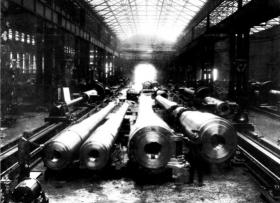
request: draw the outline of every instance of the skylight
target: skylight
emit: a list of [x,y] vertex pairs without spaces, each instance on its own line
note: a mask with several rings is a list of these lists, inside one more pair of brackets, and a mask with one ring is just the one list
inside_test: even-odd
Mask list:
[[170,42],[174,42],[185,27],[190,21],[204,5],[207,0],[87,0],[98,13],[103,16],[105,21],[115,32],[122,41],[135,35],[145,35],[154,36]]
[[250,35],[252,35],[259,32],[272,28],[272,27],[280,25],[280,17],[275,17],[277,18],[274,18],[266,22],[264,22],[258,25],[251,28],[250,31]]

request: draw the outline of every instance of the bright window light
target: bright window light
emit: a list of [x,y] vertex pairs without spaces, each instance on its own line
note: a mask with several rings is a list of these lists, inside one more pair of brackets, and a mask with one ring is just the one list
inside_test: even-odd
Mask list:
[[215,69],[213,69],[213,81],[216,81],[218,78],[218,71],[215,67]]
[[155,67],[151,64],[139,64],[135,67],[134,74],[134,81],[135,85],[140,86],[142,86],[142,82],[143,83],[147,81],[155,81],[157,77],[157,71]]

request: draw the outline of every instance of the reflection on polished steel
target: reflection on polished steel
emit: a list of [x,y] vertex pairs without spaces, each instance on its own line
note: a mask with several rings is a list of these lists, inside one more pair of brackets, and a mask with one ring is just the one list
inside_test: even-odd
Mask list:
[[195,90],[194,90],[190,88],[183,88],[183,92],[188,96],[189,96],[193,97],[195,94]]
[[85,92],[82,93],[82,97],[87,101],[91,98],[89,97],[96,96],[98,95],[97,91],[93,89],[94,90],[89,90]]
[[170,159],[173,151],[173,143],[171,139],[173,135],[172,131],[164,121],[155,114],[152,108],[153,102],[154,101],[150,96],[141,95],[139,99],[138,117],[133,129],[132,130],[129,139],[129,156],[132,161],[137,164],[141,167],[148,169],[154,172],[161,169],[165,167]]
[[178,106],[178,104],[170,101],[160,96],[156,96],[156,101],[165,109],[172,113],[173,116],[178,119],[183,129],[186,136],[193,141],[201,143],[201,154],[204,158],[206,160],[213,163],[219,163],[223,162],[227,160],[232,156],[235,151],[237,143],[237,137],[236,132],[230,122],[220,117],[210,113],[206,113],[198,111],[190,110]]
[[116,105],[116,102],[110,102],[108,105],[98,112],[92,115],[79,123],[75,124],[64,130],[54,139],[47,144],[44,149],[44,154],[43,158],[45,165],[49,168],[53,170],[60,170],[68,166],[71,162],[74,154],[79,148],[83,142],[83,141],[87,139],[90,134],[113,109]]
[[231,111],[230,109],[230,105],[226,102],[223,101],[212,97],[205,97],[204,100],[205,103],[209,105],[214,105],[215,107],[215,111],[218,115],[223,116],[229,115]]
[[128,103],[123,103],[116,113],[113,114],[105,123],[92,133],[88,139],[84,143],[80,149],[80,160],[81,164],[89,169],[94,170],[99,170],[103,168],[108,162],[110,155],[111,149],[116,139],[125,115],[128,109],[129,105]]
[[273,95],[280,96],[280,90],[274,90],[272,89],[268,92]]

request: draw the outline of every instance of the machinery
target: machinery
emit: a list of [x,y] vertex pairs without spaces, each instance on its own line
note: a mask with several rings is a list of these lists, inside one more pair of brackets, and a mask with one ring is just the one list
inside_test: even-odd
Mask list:
[[152,98],[143,94],[142,93],[139,99],[139,103],[138,116],[129,137],[128,150],[130,160],[134,163],[143,168],[147,169],[152,172],[158,172],[166,166],[169,161],[171,157],[173,152],[174,144],[171,138],[173,136],[173,132],[165,122],[155,114],[152,108],[153,102]]
[[129,88],[127,91],[126,96],[127,94],[127,100],[131,100],[136,102],[137,100],[138,102],[138,98],[140,94],[140,91],[137,90],[133,88]]
[[169,100],[161,96],[156,96],[156,102],[171,114],[174,118],[178,119],[178,121],[181,125],[183,129],[184,134],[191,140],[195,142],[200,142],[202,145],[201,150],[201,154],[203,158],[209,162],[214,163],[222,163],[231,158],[235,151],[237,144],[237,135],[234,128],[230,122],[220,117],[210,113],[206,113],[191,109],[181,107],[176,103]]
[[157,81],[147,81],[143,82],[142,86],[143,84],[143,89],[151,89],[158,88],[159,85]]
[[182,94],[192,100],[195,100],[194,103],[195,106],[199,106],[200,107],[209,109],[214,113],[220,116],[228,116],[231,112],[232,106],[237,107],[237,104],[232,102],[226,102],[210,96],[210,89],[207,87],[201,87],[196,90],[194,90],[190,88],[181,88],[181,90],[180,90]]
[[81,165],[89,169],[94,170],[99,170],[103,168],[108,163],[110,156],[111,149],[116,139],[125,115],[128,109],[129,105],[128,103],[123,103],[121,107],[101,126],[93,132],[80,148],[80,161]]
[[89,101],[91,97],[96,96],[98,95],[96,90],[94,89],[90,90],[82,93],[83,94],[79,97],[72,100],[67,100],[65,101],[67,106],[70,106],[80,102],[81,101]]
[[279,110],[280,98],[280,90],[275,89],[271,88],[273,87],[272,81],[267,81],[263,82],[258,82],[250,83],[251,95],[254,98],[253,101],[255,105],[259,105],[263,106],[268,105],[277,105]]
[[26,179],[20,182],[15,188],[12,197],[13,195],[13,199],[15,202],[34,203],[47,203],[49,202],[47,197],[42,189],[41,185],[37,179],[31,178],[26,178]]
[[79,104],[83,102],[89,102],[93,100],[93,98],[98,97],[97,91],[94,89],[87,91],[82,93],[80,97],[75,98],[75,99],[72,100],[71,101],[69,88],[65,87],[62,88],[63,101],[58,104],[53,106],[50,110],[49,115],[49,117],[44,120],[53,122],[69,120],[68,116],[69,117],[70,116],[69,111],[69,107],[73,106],[74,105]]
[[116,102],[110,102],[109,104],[98,112],[78,123],[73,125],[68,128],[64,130],[55,138],[46,145],[44,149],[44,154],[43,158],[45,165],[49,168],[53,170],[60,170],[68,166],[71,162],[75,153],[79,148],[83,142],[87,139],[90,134],[105,118],[116,106]]

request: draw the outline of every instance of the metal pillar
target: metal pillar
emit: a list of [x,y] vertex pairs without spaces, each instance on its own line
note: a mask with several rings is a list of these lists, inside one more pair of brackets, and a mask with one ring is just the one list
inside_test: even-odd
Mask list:
[[249,29],[244,31],[240,31],[236,33],[231,35],[230,43],[230,47],[231,69],[230,73],[229,92],[229,97],[234,100],[239,104],[241,108],[244,108],[247,100],[247,86],[249,73],[248,69],[249,51]]
[[44,66],[43,62],[44,52],[44,45],[43,41],[44,37],[44,24],[41,19],[37,19],[37,26],[38,24],[36,35],[35,33],[36,48],[36,57],[37,61],[36,66],[37,71],[36,72],[36,90],[39,99],[43,98],[43,88],[42,90],[43,82],[43,77],[44,71],[43,73]]
[[88,84],[90,80],[89,69],[89,58],[90,44],[84,40],[81,40],[80,49],[80,55],[81,53],[80,58],[81,58],[80,61],[80,65],[79,70],[81,70],[82,68],[83,73],[83,77],[84,77],[87,83]]
[[[44,75],[44,80],[43,78],[44,84],[44,97],[45,101],[49,101],[50,102],[54,101],[55,97],[52,92],[55,92],[55,81],[53,76],[55,68],[55,53],[54,49],[55,39],[54,34],[55,36],[55,31],[52,25],[51,25],[47,23],[45,24],[44,35],[45,33],[44,40],[45,44],[44,49],[44,68],[45,66]],[[49,97],[52,96],[51,98]]]
[[64,34],[62,30],[56,28],[54,38],[55,42],[54,46],[55,54],[55,65],[54,69],[55,73],[54,72],[55,82],[55,86],[61,86],[65,85],[65,67],[64,48],[64,44],[65,46],[64,39]]

